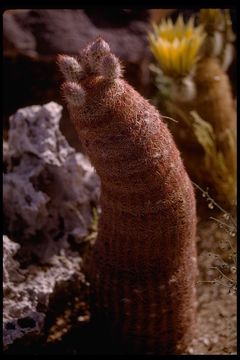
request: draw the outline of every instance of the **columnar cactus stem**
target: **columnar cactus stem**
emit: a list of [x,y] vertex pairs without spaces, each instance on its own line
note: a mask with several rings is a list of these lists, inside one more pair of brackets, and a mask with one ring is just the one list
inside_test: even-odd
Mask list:
[[197,95],[191,104],[186,104],[190,107],[196,110],[201,117],[212,125],[215,132],[218,149],[223,153],[230,174],[236,177],[236,150],[234,146],[231,148],[229,144],[229,135],[231,135],[234,144],[236,140],[236,110],[232,94],[231,85],[228,76],[221,67],[217,59],[209,57],[202,60],[198,65],[195,77],[195,79],[197,90]]
[[[225,162],[229,177],[220,181],[214,178],[214,173],[207,176],[205,175],[205,182],[207,177],[209,182],[212,186],[212,192],[215,192],[215,196],[219,202],[223,203],[225,207],[231,206],[236,196],[236,121],[237,117],[236,112],[236,108],[232,94],[231,85],[228,76],[221,67],[217,58],[211,57],[207,57],[199,61],[194,78],[196,89],[196,95],[191,101],[180,102],[176,99],[174,104],[179,106],[187,115],[193,110],[197,112],[201,118],[211,125],[214,131],[216,147],[219,152],[222,153],[224,162]],[[221,183],[226,184],[232,177],[232,185],[225,189]],[[204,183],[200,173],[198,177]],[[214,168],[209,170],[214,172]],[[192,173],[195,175],[196,171]]]
[[85,70],[84,77],[72,84],[72,75],[68,75],[64,68],[64,57],[59,59],[60,67],[66,80],[63,90],[71,117],[77,132],[87,152],[101,179],[101,205],[102,211],[99,223],[99,231],[87,271],[100,310],[106,312],[117,335],[136,353],[155,353],[162,354],[181,353],[186,349],[194,333],[196,301],[195,297],[196,261],[195,232],[196,226],[195,199],[192,186],[172,137],[156,109],[143,98],[122,78],[122,70],[118,59],[110,52],[110,48],[101,38],[83,49],[79,59]]

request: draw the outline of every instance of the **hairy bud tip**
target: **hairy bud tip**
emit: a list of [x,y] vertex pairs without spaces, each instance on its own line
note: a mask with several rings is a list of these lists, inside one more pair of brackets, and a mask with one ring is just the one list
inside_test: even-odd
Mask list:
[[119,61],[116,56],[112,54],[107,54],[102,60],[99,65],[99,74],[108,79],[113,80],[122,76],[122,69]]
[[83,70],[81,66],[75,58],[70,56],[64,55],[58,55],[57,61],[59,68],[66,80],[71,81],[77,81],[81,80],[84,76],[84,74]]
[[68,82],[70,81],[66,82],[62,85],[62,91],[65,98],[69,104],[76,106],[80,106],[84,103],[85,97],[85,92],[83,88],[78,84],[74,82]]

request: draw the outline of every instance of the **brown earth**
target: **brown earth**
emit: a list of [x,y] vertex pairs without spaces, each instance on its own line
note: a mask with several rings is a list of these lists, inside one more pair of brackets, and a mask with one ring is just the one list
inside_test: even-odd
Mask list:
[[[235,246],[236,240],[232,237],[224,230],[219,228],[214,220],[208,220],[206,221],[200,221],[198,225],[198,234],[197,243],[198,247],[199,279],[197,285],[198,302],[197,325],[197,334],[193,342],[189,348],[188,354],[204,354],[215,355],[236,354],[237,343],[236,339],[237,335],[236,310],[236,293],[234,289],[230,290],[230,283],[228,279],[234,279],[234,285],[236,285],[234,257],[229,241]],[[220,269],[227,278],[221,276]],[[215,281],[215,283],[209,283],[203,281]]]

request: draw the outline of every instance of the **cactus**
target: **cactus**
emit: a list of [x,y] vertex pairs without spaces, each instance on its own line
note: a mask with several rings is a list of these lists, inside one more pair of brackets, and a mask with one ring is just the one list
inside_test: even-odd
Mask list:
[[209,56],[218,58],[220,64],[224,71],[226,71],[230,65],[233,59],[234,55],[234,48],[233,43],[235,39],[235,36],[232,29],[232,24],[229,9],[201,9],[199,16],[200,23],[203,25],[207,35],[206,40],[204,46],[204,52],[206,57],[210,57]]
[[196,27],[194,25],[194,18],[190,16],[188,23],[185,24],[181,15],[180,14],[175,24],[172,23],[171,19],[162,19],[160,26],[153,24],[153,33],[149,33],[149,40],[151,49],[153,54],[159,63],[162,70],[168,76],[176,78],[183,77],[191,75],[199,57],[199,50],[202,46],[205,35],[203,31],[203,27],[201,25]]
[[[216,181],[214,176],[217,170],[213,170],[212,179],[212,183],[218,186],[214,194],[221,203],[231,204],[234,200],[236,196],[236,111],[231,89],[230,81],[227,75],[221,67],[217,59],[208,56],[200,61],[196,70],[195,78],[195,82],[197,90],[197,96],[191,101],[181,105],[182,109],[187,113],[194,109],[198,113],[201,118],[211,125],[214,131],[214,135],[216,147],[222,155],[228,171],[227,177],[222,180],[222,185]],[[223,191],[224,183],[229,181],[231,177],[233,186],[230,185],[227,192]],[[211,169],[211,163],[209,168]]]
[[[194,27],[193,17],[185,24],[180,16],[174,25],[171,20],[166,20],[154,26],[153,33],[149,35],[150,46],[153,54],[157,61],[159,68],[153,66],[152,69],[157,75],[156,79],[160,94],[157,101],[165,110],[167,115],[179,120],[178,125],[170,124],[170,128],[181,151],[188,171],[193,180],[204,187],[209,186],[216,199],[224,206],[231,207],[236,196],[236,111],[229,79],[224,69],[229,65],[230,57],[228,50],[233,37],[228,12],[221,13],[218,9],[202,10],[200,16],[201,24]],[[193,112],[204,121],[198,122],[190,116]],[[210,127],[211,131],[205,131],[204,123]],[[220,36],[221,42],[217,41]],[[194,41],[191,39],[194,34]],[[199,137],[201,132],[201,142]],[[211,142],[211,152],[209,146]]]
[[81,51],[78,59],[79,67],[85,70],[84,78],[76,76],[76,81],[72,83],[72,69],[68,70],[69,57],[63,55],[59,59],[59,64],[66,81],[62,88],[73,123],[87,153],[101,179],[101,207],[102,211],[99,221],[99,233],[89,260],[86,266],[86,272],[91,284],[92,290],[100,311],[105,313],[115,335],[133,353],[175,354],[185,351],[194,334],[196,305],[195,282],[197,271],[195,237],[196,225],[195,198],[192,186],[172,137],[157,110],[139,94],[122,78],[123,73],[121,63],[110,51],[108,44],[100,38]]

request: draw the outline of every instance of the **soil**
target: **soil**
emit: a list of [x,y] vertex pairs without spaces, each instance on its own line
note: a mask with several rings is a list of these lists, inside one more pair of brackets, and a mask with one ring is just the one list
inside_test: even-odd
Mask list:
[[[197,283],[198,308],[197,313],[197,330],[196,335],[186,354],[193,355],[218,355],[237,354],[236,326],[236,269],[235,258],[236,238],[232,232],[226,227],[221,228],[216,220],[210,219],[211,216],[230,225],[230,220],[226,220],[221,213],[217,213],[213,210],[208,209],[205,202],[202,216],[198,218],[197,241],[198,253],[199,275]],[[101,320],[92,319],[90,314],[89,305],[80,297],[76,296],[73,300],[67,303],[66,308],[56,315],[49,316],[44,335],[40,342],[35,342],[25,345],[15,343],[6,353],[15,354],[66,354],[70,355],[93,354],[127,354],[126,350],[120,348],[106,328]]]
[[[230,240],[232,245],[235,249],[236,239],[230,236],[224,229],[220,229],[218,224],[212,220],[201,220],[198,225],[198,235],[197,239],[198,251],[199,277],[197,285],[198,302],[197,323],[197,332],[196,336],[188,350],[188,354],[205,354],[214,355],[237,354],[237,318],[236,313],[237,309],[236,298],[236,278],[235,255],[229,243]],[[220,274],[221,270],[224,275]],[[233,284],[230,280],[233,279]],[[213,281],[212,283],[206,281]]]

